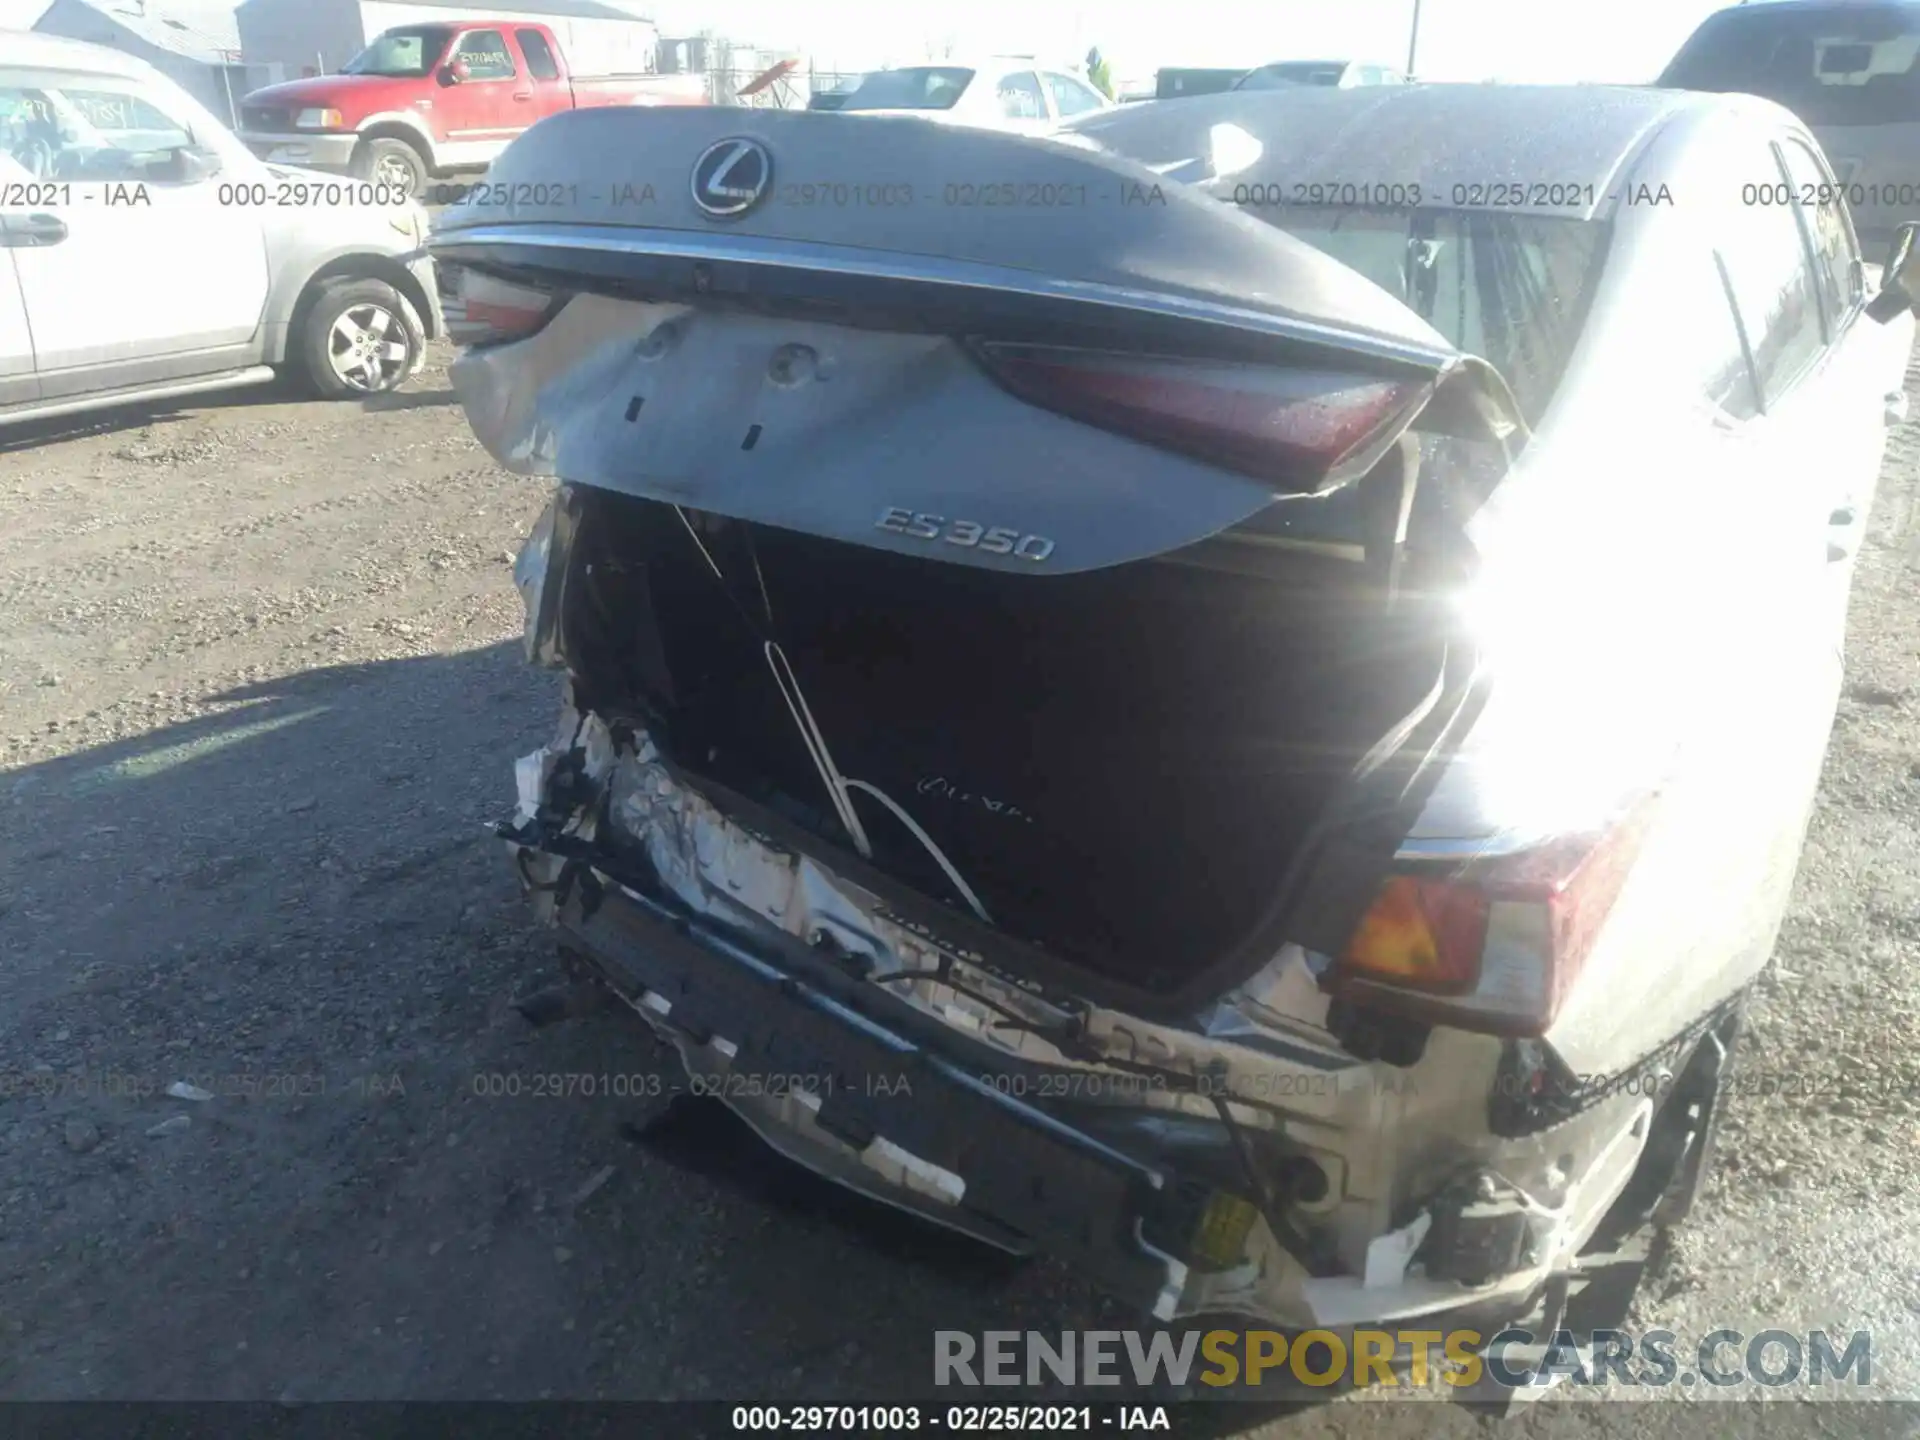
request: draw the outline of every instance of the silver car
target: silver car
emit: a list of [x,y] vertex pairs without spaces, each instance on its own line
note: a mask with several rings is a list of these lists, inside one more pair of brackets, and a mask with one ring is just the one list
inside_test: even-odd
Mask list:
[[1846,593],[1914,331],[1903,296],[1875,303],[1843,200],[1805,209],[1743,204],[1742,186],[1826,178],[1820,147],[1787,111],[1763,101],[1639,89],[1425,86],[1226,94],[1102,113],[1051,142],[878,119],[854,131],[809,115],[652,113],[642,147],[618,110],[568,115],[535,128],[496,163],[500,183],[580,175],[657,203],[453,214],[430,247],[489,325],[452,371],[474,431],[500,462],[558,486],[518,565],[531,659],[566,675],[554,739],[518,763],[518,810],[500,831],[583,987],[529,1007],[544,1018],[598,993],[669,1041],[687,1073],[789,1156],[842,1183],[1009,1250],[1055,1253],[1162,1320],[1228,1310],[1292,1328],[1564,1316],[1583,1286],[1685,1214],[1698,1190],[1744,1002],[1773,949],[1837,702]]
[[[1878,240],[1920,210],[1920,6],[1911,0],[1777,0],[1768,4],[1736,6],[1710,15],[1684,44],[1659,80],[1662,86],[1716,92],[1746,92],[1774,100],[1795,112],[1823,144],[1863,234]],[[1778,203],[1759,192],[1754,203]]]
[[426,214],[403,190],[262,163],[187,92],[145,62],[104,47],[24,33],[0,32],[0,425],[130,402],[148,402],[267,381],[284,370],[322,397],[343,398],[390,390],[416,371],[442,325],[431,262],[423,256]]
[[910,115],[931,121],[1041,135],[1065,122],[1112,107],[1112,103],[1084,79],[1069,72],[1070,67],[1037,63],[1034,56],[998,56],[878,70],[867,74],[829,106],[834,113],[870,117]]
[[1396,85],[1410,83],[1404,73],[1383,65],[1334,60],[1330,61],[1290,61],[1267,64],[1251,70],[1234,83],[1232,89],[1240,91],[1278,89],[1304,85],[1339,88],[1380,85]]

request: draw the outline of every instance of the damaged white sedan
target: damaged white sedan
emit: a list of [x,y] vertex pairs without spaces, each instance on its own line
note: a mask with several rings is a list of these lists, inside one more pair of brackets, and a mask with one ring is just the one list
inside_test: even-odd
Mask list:
[[[519,811],[501,832],[578,971],[644,1019],[776,1148],[837,1181],[1009,1250],[1054,1253],[1161,1319],[1232,1310],[1286,1327],[1561,1318],[1599,1267],[1692,1203],[1744,998],[1773,948],[1837,701],[1846,588],[1913,330],[1902,305],[1873,313],[1846,212],[1742,207],[1741,184],[1825,164],[1793,118],[1765,103],[1654,92],[1474,86],[1230,95],[1098,115],[1054,141],[784,112],[578,112],[537,125],[494,165],[501,205],[453,211],[430,248],[461,290],[465,350],[453,375],[475,432],[503,464],[560,484],[519,565],[530,659],[567,673],[555,739],[519,764]],[[514,208],[515,185],[579,174],[567,207]],[[1556,180],[1536,203],[1493,195],[1486,171]],[[1337,207],[1298,190],[1303,175],[1341,179]]]

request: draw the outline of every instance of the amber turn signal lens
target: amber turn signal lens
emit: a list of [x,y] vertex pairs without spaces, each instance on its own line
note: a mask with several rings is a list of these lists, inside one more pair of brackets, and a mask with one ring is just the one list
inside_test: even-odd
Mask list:
[[1388,879],[1353,934],[1343,958],[1343,967],[1353,975],[1441,993],[1467,990],[1477,981],[1488,922],[1488,899],[1472,886],[1400,876]]

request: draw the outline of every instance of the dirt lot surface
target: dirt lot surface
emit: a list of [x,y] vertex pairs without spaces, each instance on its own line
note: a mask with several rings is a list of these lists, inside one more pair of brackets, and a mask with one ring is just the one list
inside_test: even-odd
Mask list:
[[[471,439],[436,362],[405,393],[368,408],[241,398],[145,419],[123,415],[0,437],[0,1397],[23,1398],[719,1398],[769,1400],[929,1397],[933,1331],[1133,1324],[1052,1265],[1011,1266],[817,1186],[766,1156],[722,1115],[689,1110],[657,1144],[622,1139],[620,1101],[488,1095],[540,1075],[630,1073],[650,1062],[625,1029],[593,1021],[532,1033],[508,1003],[552,972],[550,941],[526,922],[502,852],[484,831],[510,804],[510,760],[547,738],[555,684],[522,664],[509,560],[544,497],[539,486],[500,473]],[[1873,1330],[1875,1394],[1920,1397],[1920,964],[1920,594],[1913,536],[1920,425],[1897,435],[1855,595],[1850,679],[1796,903],[1744,1060],[1791,1083],[1738,1098],[1718,1180],[1675,1257],[1644,1292],[1638,1320],[1694,1339],[1715,1328]],[[1468,1434],[1484,1423],[1453,1408],[1342,1403],[1269,1421],[1272,1435]],[[1780,1405],[1716,1409],[1712,1434],[1913,1435],[1916,1411],[1893,1405],[1819,1416]],[[1693,1406],[1576,1406],[1554,1398],[1512,1422],[1520,1433],[1700,1434]],[[180,1080],[213,1093],[203,1102],[165,1095]]]

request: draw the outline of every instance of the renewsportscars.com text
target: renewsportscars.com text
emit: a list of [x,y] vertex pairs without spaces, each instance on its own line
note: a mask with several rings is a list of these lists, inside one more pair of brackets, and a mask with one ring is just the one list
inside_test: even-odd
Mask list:
[[1461,1389],[1489,1382],[1510,1389],[1558,1384],[1635,1387],[1866,1386],[1871,1383],[1871,1336],[1866,1333],[1715,1330],[1688,1345],[1672,1331],[1595,1330],[1584,1348],[1566,1330],[1543,1336],[1512,1328],[1488,1337],[1474,1330],[1357,1330],[1345,1337],[1323,1329],[1290,1335],[1273,1330],[1216,1330],[1202,1332],[1072,1331],[1049,1335],[1034,1331],[935,1332],[934,1383],[943,1387],[1070,1385],[1091,1386],[1180,1386],[1339,1385],[1425,1388],[1434,1381]]

